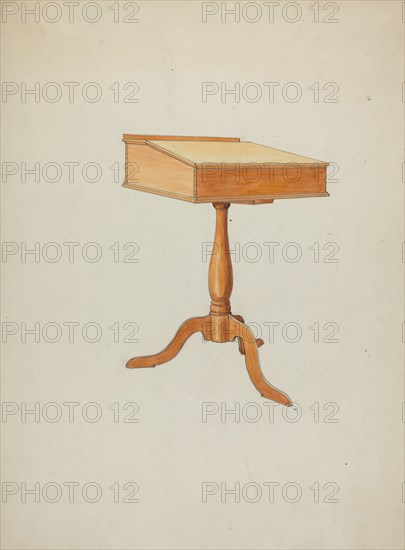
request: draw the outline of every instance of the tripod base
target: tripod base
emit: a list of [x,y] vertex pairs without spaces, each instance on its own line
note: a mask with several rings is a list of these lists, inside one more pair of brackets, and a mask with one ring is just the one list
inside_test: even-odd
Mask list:
[[258,348],[265,343],[260,339],[256,339],[251,329],[245,324],[242,316],[229,314],[225,315],[212,314],[206,316],[190,318],[183,323],[170,343],[159,353],[152,355],[132,358],[127,363],[127,368],[136,368],[153,367],[167,362],[177,355],[188,338],[196,332],[201,332],[206,341],[227,342],[237,339],[240,353],[245,355],[246,368],[253,384],[263,397],[290,407],[293,403],[287,395],[270,384],[264,376],[261,370],[258,352]]

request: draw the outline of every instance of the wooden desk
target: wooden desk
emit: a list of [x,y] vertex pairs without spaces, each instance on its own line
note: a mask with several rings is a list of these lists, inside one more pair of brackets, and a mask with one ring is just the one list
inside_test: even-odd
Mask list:
[[216,211],[216,227],[212,254],[209,267],[209,290],[211,298],[209,315],[189,319],[182,324],[173,339],[163,351],[154,355],[131,358],[127,364],[127,368],[153,367],[171,360],[180,350],[188,338],[196,332],[201,332],[205,340],[220,343],[237,340],[240,353],[244,355],[248,372],[253,383],[263,397],[288,406],[293,404],[287,395],[270,384],[265,378],[260,367],[258,349],[265,342],[256,338],[241,315],[231,314],[230,298],[233,284],[227,222],[227,212],[231,203],[242,204],[259,204],[272,203],[275,199],[329,196],[326,190],[326,171],[328,163],[249,142],[242,142],[237,138],[170,136],[124,134],[123,140],[126,145],[126,166],[124,187],[196,203],[212,203]]

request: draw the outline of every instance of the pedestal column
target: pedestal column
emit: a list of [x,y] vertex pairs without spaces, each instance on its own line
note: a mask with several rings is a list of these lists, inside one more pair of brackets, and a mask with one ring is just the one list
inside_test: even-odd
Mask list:
[[209,266],[209,290],[211,298],[210,314],[211,316],[211,340],[217,342],[225,342],[229,340],[228,335],[228,316],[231,312],[230,299],[233,283],[232,265],[229,250],[229,246],[227,216],[230,203],[213,203],[216,213],[216,226],[212,254]]

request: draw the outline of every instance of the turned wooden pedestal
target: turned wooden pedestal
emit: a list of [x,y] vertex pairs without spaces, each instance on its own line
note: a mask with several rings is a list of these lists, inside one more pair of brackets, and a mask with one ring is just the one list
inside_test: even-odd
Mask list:
[[216,227],[212,254],[209,267],[209,290],[211,298],[210,314],[206,316],[190,318],[183,323],[172,340],[164,350],[154,355],[133,358],[129,360],[126,366],[130,368],[152,367],[170,361],[180,350],[188,338],[196,332],[201,332],[205,340],[220,343],[238,340],[239,350],[245,357],[247,370],[251,380],[262,396],[289,407],[292,403],[287,395],[270,384],[265,378],[260,367],[258,349],[264,342],[260,339],[256,339],[250,328],[244,324],[243,316],[231,314],[230,299],[233,283],[231,258],[229,252],[227,213],[230,203],[217,202],[212,204],[216,211]]

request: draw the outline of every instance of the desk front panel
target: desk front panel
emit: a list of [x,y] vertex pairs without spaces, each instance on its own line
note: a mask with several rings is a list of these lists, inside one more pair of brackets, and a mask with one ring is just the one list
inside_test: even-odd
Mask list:
[[242,199],[257,198],[292,198],[296,196],[326,196],[326,164],[302,165],[291,164],[281,165],[266,165],[254,164],[222,165],[208,164],[206,165],[198,165],[196,180],[196,194],[197,202],[214,198]]

